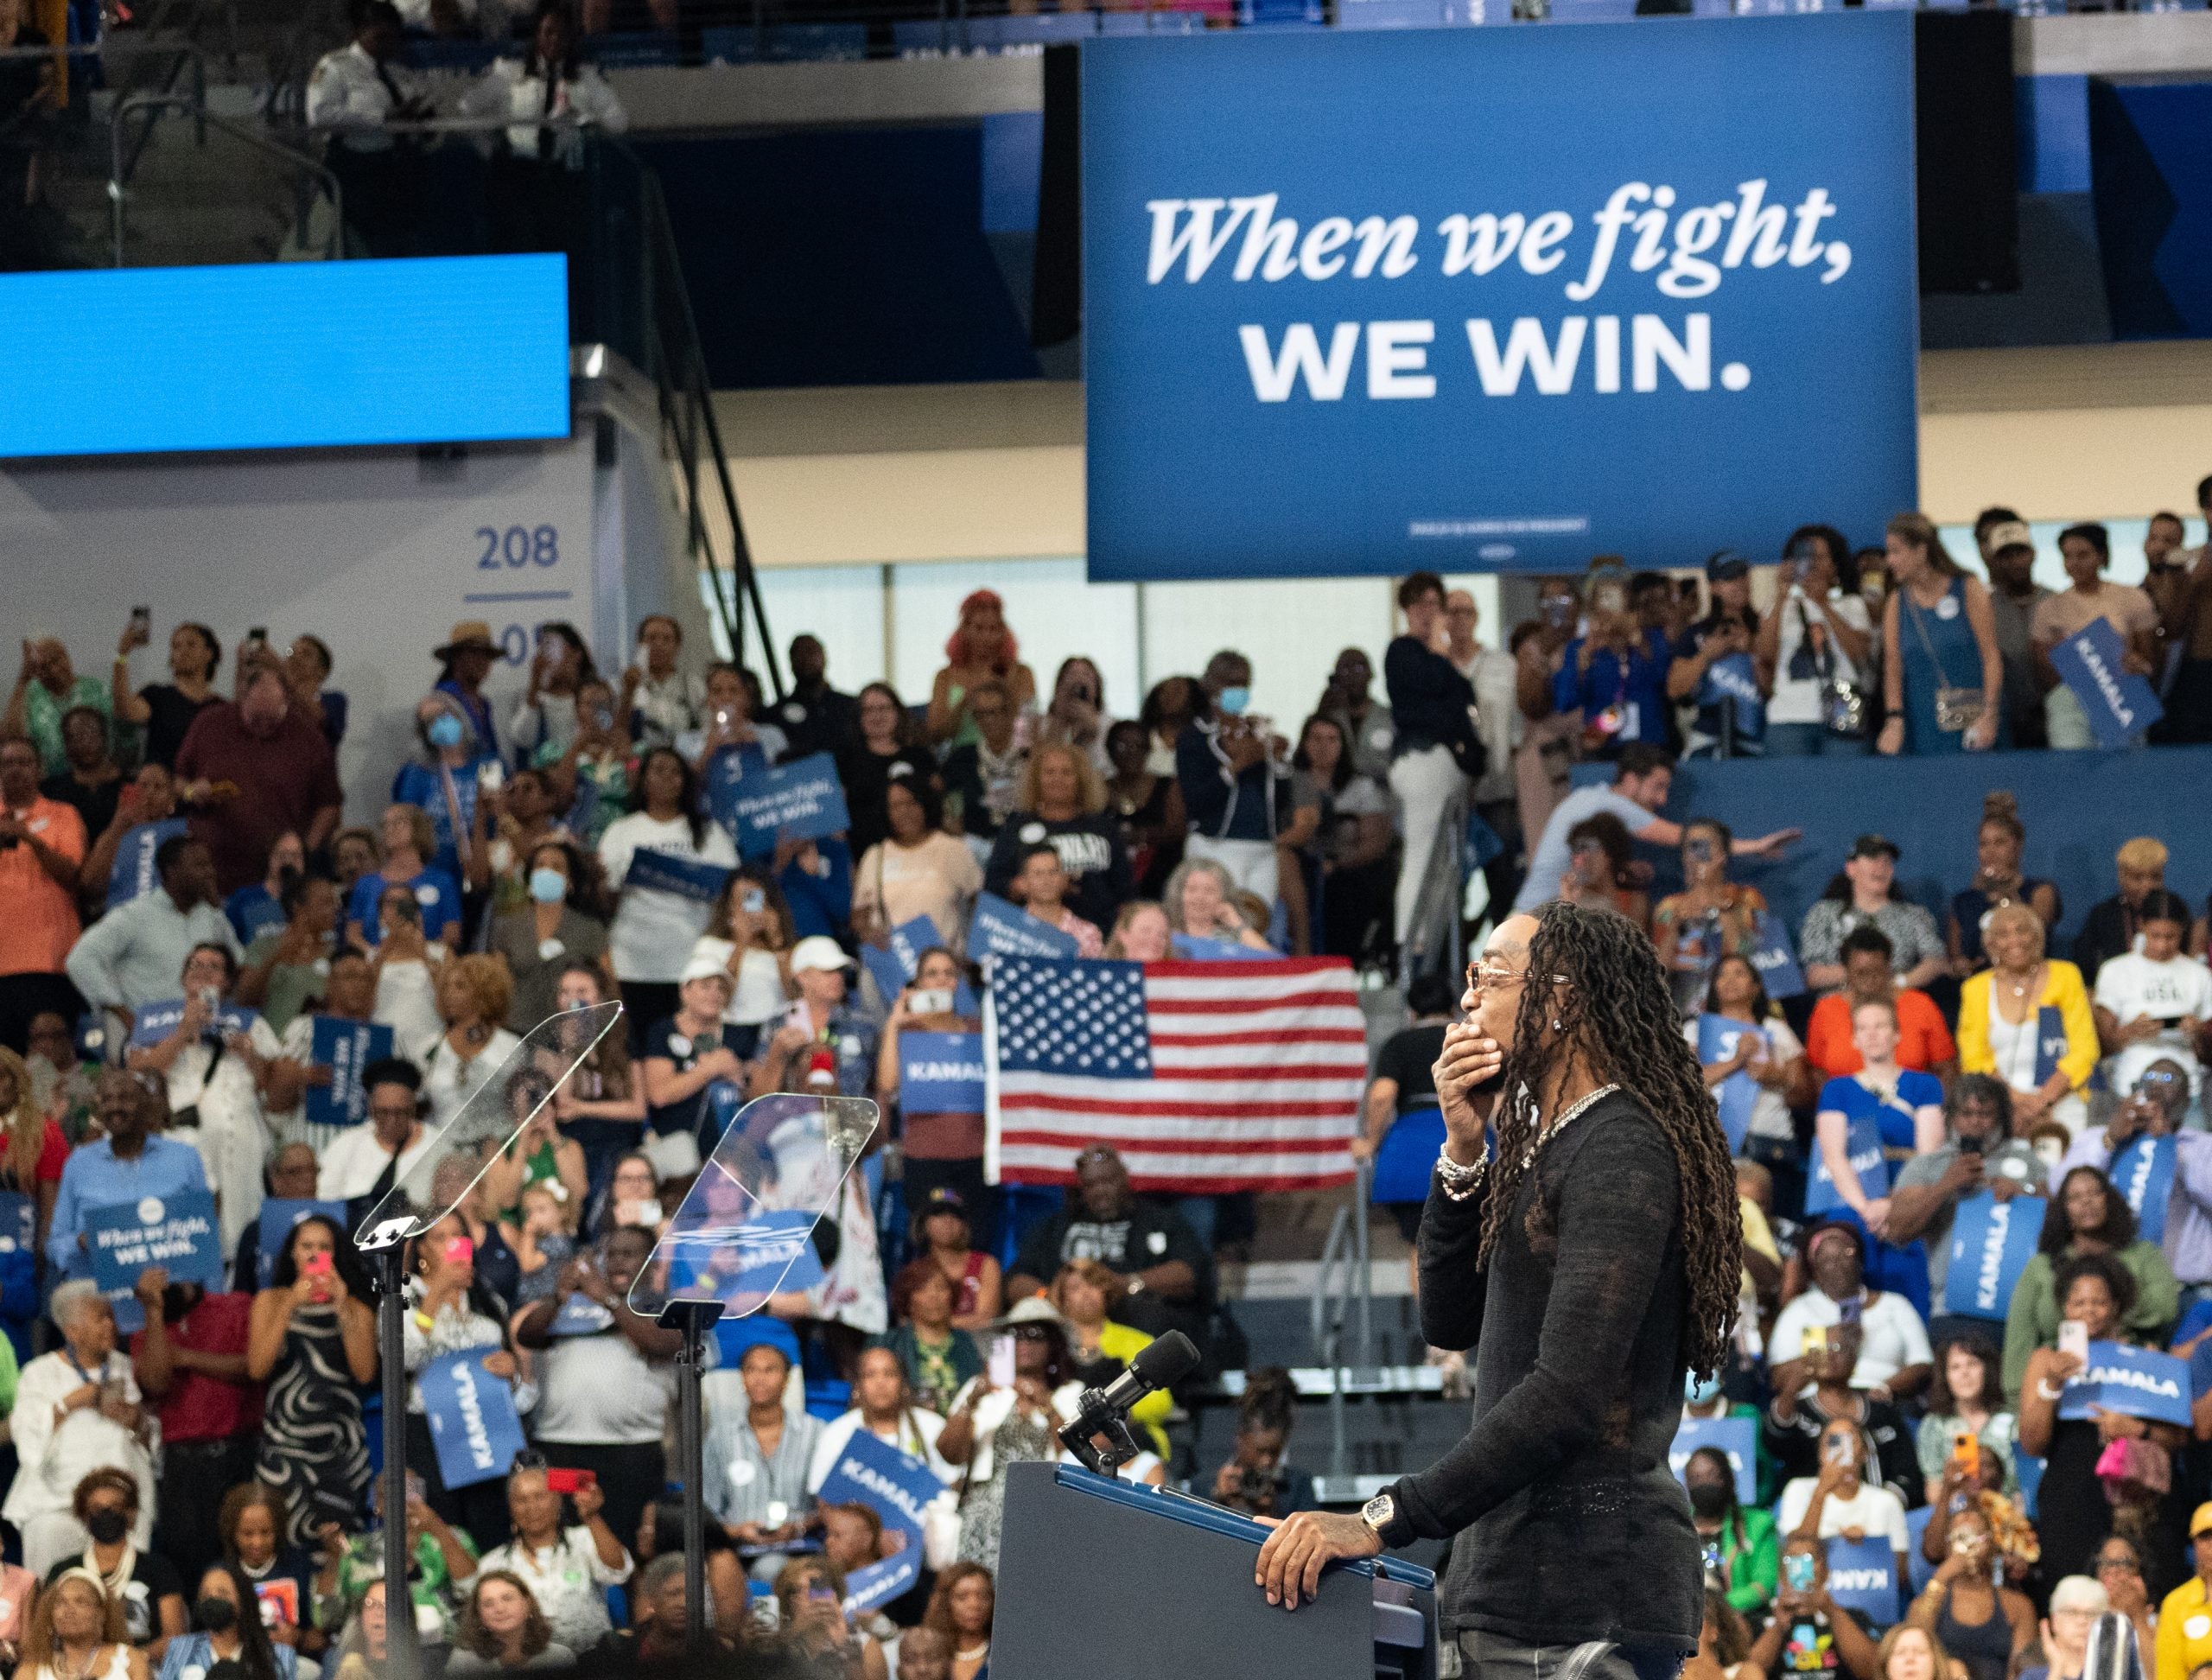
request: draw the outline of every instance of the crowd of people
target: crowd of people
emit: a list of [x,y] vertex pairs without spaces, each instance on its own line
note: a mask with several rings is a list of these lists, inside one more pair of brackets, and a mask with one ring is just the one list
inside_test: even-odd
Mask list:
[[[1677,756],[1948,750],[2082,740],[2049,671],[2047,633],[2112,614],[2188,735],[2212,661],[2212,558],[2161,550],[2149,594],[2099,582],[2101,532],[2067,535],[2075,589],[2022,608],[2030,641],[2014,660],[2014,521],[1984,522],[1992,589],[1961,574],[1925,520],[1905,515],[1866,553],[1821,526],[1792,534],[1766,610],[1732,553],[1682,584],[1608,560],[1542,586],[1537,617],[1486,644],[1471,598],[1416,573],[1382,659],[1347,647],[1296,726],[1254,714],[1252,655],[1230,647],[1116,710],[1088,658],[1038,678],[991,592],[966,599],[927,699],[833,687],[820,641],[792,640],[788,690],[687,649],[677,621],[649,618],[618,671],[565,621],[539,627],[519,696],[486,692],[502,654],[486,624],[465,621],[427,656],[410,752],[380,811],[345,809],[334,757],[351,721],[330,646],[168,626],[164,675],[136,665],[156,627],[134,616],[103,680],[55,639],[31,640],[0,725],[0,1388],[10,1397],[0,1651],[60,1676],[379,1662],[385,1613],[372,1487],[374,1298],[347,1235],[554,1015],[620,1000],[626,1015],[469,1187],[467,1162],[406,1258],[412,1617],[457,1669],[672,1651],[685,1608],[666,1441],[676,1342],[626,1295],[736,1105],[780,1091],[873,1098],[887,1119],[836,1207],[820,1278],[721,1328],[708,1393],[710,1621],[725,1641],[777,1640],[827,1671],[973,1678],[987,1664],[1007,1465],[1055,1456],[1077,1397],[1173,1327],[1213,1346],[1218,1262],[1249,1240],[1249,1207],[1141,1195],[1113,1149],[1086,1149],[1064,1207],[1013,1215],[985,1174],[982,1102],[934,1113],[900,1103],[902,1034],[978,1031],[977,928],[1009,915],[1075,957],[1143,961],[1331,954],[1391,979],[1415,923],[1460,913],[1471,829],[1494,904],[1574,899],[1647,929],[1738,1158],[1748,1259],[1737,1369],[1688,1398],[1693,1421],[1750,1417],[1755,1464],[1704,1451],[1681,1469],[1707,1534],[1723,1665],[1910,1672],[1912,1645],[1822,1596],[1830,1541],[1880,1536],[1937,1565],[1938,1591],[1910,1602],[1926,1647],[1994,1680],[2024,1651],[2079,1673],[2071,1602],[2133,1617],[2146,1664],[2188,1644],[2186,1547],[2207,1475],[2190,1427],[2055,1404],[2094,1347],[2212,1342],[2212,1180],[2195,1109],[2212,1003],[2202,920],[2165,882],[2166,847],[2139,837],[2062,960],[2056,889],[2023,873],[2024,831],[2006,795],[1987,801],[1976,875],[1938,919],[1897,892],[1894,843],[1864,835],[1801,926],[1786,929],[1728,863],[1793,841],[1661,818]],[[1457,983],[1418,971],[1351,1141],[1410,1233],[1437,1150],[1431,1067]],[[1138,1409],[1137,1476],[1279,1517],[1313,1498],[1285,1453],[1296,1409],[1281,1372],[1250,1374],[1230,1459],[1198,1466],[1161,1394]],[[205,1193],[213,1200],[221,1275],[103,1286],[92,1241],[110,1209]],[[423,1379],[458,1353],[508,1393],[528,1441],[504,1478],[448,1485]],[[722,797],[750,776],[828,758],[847,825],[743,849]],[[928,1467],[944,1522],[926,1537],[823,1488],[863,1433]],[[2045,1216],[2004,1301],[1961,1311],[1952,1231],[1988,1227],[1980,1197]],[[1679,850],[1684,888],[1652,903],[1637,844]],[[2170,1139],[2151,1209],[2120,1155]],[[916,1567],[884,1603],[849,1588],[904,1556]],[[1802,996],[1770,997],[1775,945],[1802,970]],[[1567,763],[1610,760],[1611,785],[1567,791]]]

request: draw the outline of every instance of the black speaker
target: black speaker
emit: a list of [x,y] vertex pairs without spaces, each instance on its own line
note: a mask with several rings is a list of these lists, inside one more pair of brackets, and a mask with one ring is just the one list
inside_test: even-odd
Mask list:
[[2019,290],[2018,218],[2012,13],[1993,8],[1964,11],[1921,11],[1915,14],[1915,108],[1919,287],[1923,293],[2012,292]]
[[1033,270],[1032,344],[1038,349],[1065,343],[1077,335],[1082,325],[1079,125],[1079,47],[1069,43],[1047,46],[1044,56],[1044,120],[1038,214]]

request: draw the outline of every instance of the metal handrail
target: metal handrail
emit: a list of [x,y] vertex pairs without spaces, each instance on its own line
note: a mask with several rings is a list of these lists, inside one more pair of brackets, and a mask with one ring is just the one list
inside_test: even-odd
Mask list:
[[[1402,939],[1399,979],[1402,986],[1409,985],[1415,974],[1428,967],[1455,976],[1464,965],[1464,935],[1461,907],[1467,880],[1461,866],[1470,806],[1465,789],[1449,800],[1440,819],[1409,926]],[[1440,930],[1443,960],[1433,961]]]
[[303,172],[320,178],[331,200],[334,229],[326,254],[333,261],[344,257],[344,225],[342,188],[338,178],[327,166],[270,138],[247,124],[206,111],[204,100],[188,96],[165,93],[133,96],[118,107],[111,128],[111,170],[109,191],[112,209],[115,267],[125,267],[126,170],[122,148],[126,117],[135,111],[189,111],[202,125],[212,125],[254,149],[296,166]]

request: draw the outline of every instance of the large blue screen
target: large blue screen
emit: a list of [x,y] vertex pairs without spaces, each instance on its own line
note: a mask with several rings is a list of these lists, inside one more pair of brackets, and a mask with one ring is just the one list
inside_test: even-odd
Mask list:
[[1638,564],[1690,564],[1725,544],[1767,558],[1794,525],[1818,519],[1867,536],[1915,499],[1916,327],[1910,15],[1867,13],[1391,33],[1313,32],[1085,42],[1081,97],[1090,576],[1118,580],[1578,567],[1596,552],[1621,551]]
[[0,317],[12,324],[0,371],[0,457],[456,442],[567,436],[569,427],[566,263],[559,254],[0,275]]

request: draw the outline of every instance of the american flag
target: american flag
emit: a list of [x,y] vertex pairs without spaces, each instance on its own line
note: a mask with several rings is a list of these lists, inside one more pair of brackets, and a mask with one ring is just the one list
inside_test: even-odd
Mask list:
[[1316,1188],[1344,1184],[1354,1176],[1350,1151],[1365,1079],[1365,1029],[1350,965],[1341,958],[1160,963],[995,958],[984,1012],[988,1169],[995,1182],[1071,1184],[1076,1155],[1101,1141],[1119,1150],[1140,1189],[1185,1193]]

